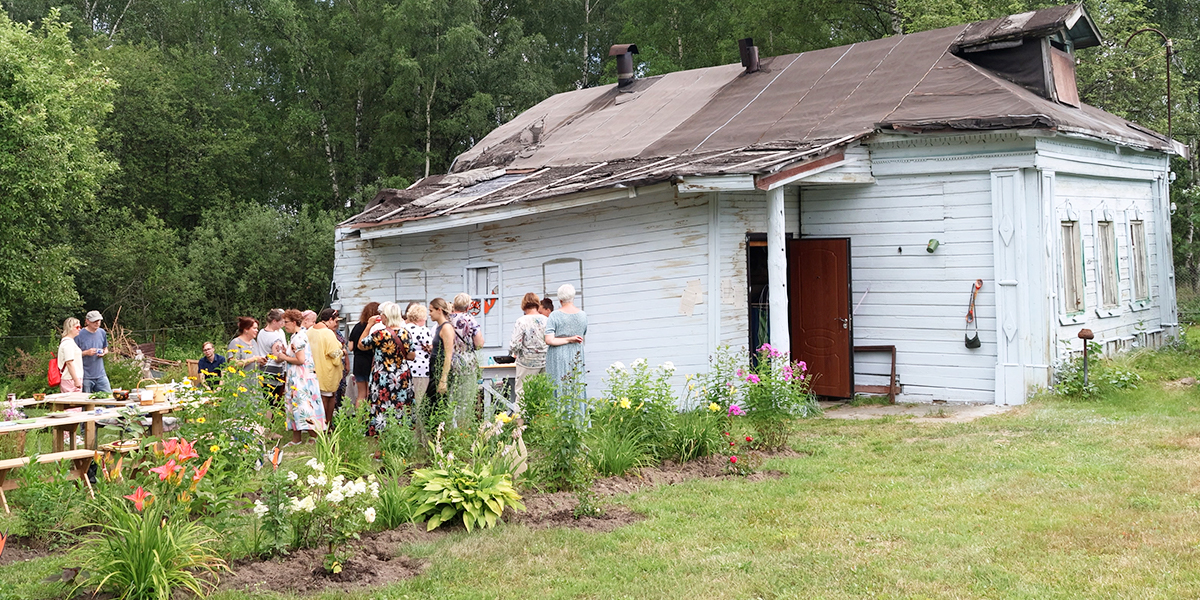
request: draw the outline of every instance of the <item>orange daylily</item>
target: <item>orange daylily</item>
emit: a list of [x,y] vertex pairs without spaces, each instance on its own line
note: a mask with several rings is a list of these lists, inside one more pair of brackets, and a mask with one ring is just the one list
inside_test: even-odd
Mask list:
[[165,480],[172,476],[176,472],[182,469],[183,467],[177,464],[174,459],[170,459],[167,463],[159,467],[150,469],[150,472],[158,473],[160,477],[160,480]]
[[146,502],[147,498],[151,498],[152,494],[149,493],[143,488],[139,486],[133,494],[124,496],[124,498],[132,500],[137,511],[142,511]]

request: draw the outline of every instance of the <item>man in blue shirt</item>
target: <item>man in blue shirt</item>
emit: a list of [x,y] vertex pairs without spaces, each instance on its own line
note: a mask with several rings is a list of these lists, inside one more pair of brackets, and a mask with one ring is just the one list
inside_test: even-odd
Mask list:
[[89,393],[100,391],[111,392],[111,386],[106,374],[103,356],[108,352],[107,332],[100,328],[102,317],[99,311],[94,310],[87,313],[85,320],[86,325],[75,338],[75,342],[82,351],[83,372],[84,376],[83,391]]

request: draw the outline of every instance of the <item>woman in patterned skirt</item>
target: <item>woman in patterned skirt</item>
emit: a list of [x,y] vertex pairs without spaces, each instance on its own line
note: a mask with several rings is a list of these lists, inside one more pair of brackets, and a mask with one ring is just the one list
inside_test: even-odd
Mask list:
[[369,418],[367,435],[374,436],[385,426],[387,413],[390,408],[398,416],[411,407],[413,399],[411,375],[409,361],[414,357],[413,346],[409,332],[405,329],[401,306],[391,302],[385,302],[379,306],[380,314],[370,318],[367,329],[357,341],[358,347],[363,350],[373,350],[374,354],[368,388],[368,400]]
[[321,399],[319,384],[315,370],[315,365],[308,340],[307,332],[301,325],[303,318],[302,313],[296,309],[289,309],[283,313],[283,327],[291,336],[290,342],[282,354],[276,358],[286,364],[286,379],[284,395],[284,402],[287,429],[292,431],[292,445],[302,443],[302,431],[308,431],[311,439],[315,432],[326,430],[326,417]]

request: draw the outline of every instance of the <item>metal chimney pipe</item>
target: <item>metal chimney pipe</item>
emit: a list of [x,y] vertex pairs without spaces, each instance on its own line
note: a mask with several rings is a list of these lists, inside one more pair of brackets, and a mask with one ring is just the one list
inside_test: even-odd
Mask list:
[[632,55],[639,53],[636,44],[618,44],[610,47],[609,56],[617,58],[618,83],[618,87],[625,87],[632,83],[635,79]]
[[745,69],[745,73],[750,73],[757,72],[759,68],[758,48],[754,46],[752,37],[738,40],[741,63]]

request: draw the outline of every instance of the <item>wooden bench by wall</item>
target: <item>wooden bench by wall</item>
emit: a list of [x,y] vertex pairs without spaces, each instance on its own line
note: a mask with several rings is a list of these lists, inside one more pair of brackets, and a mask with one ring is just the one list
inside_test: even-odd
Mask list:
[[852,350],[856,353],[878,352],[883,353],[891,353],[889,385],[855,385],[855,392],[874,395],[887,395],[891,404],[895,404],[895,399],[900,390],[897,379],[896,364],[896,347],[892,345],[872,345],[868,346],[854,346]]

